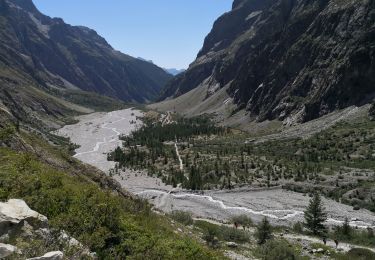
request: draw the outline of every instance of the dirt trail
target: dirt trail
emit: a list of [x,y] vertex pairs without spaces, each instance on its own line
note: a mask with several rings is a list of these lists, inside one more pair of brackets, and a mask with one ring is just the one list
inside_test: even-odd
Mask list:
[[[306,242],[310,244],[313,243],[318,243],[323,244],[323,242],[321,239],[313,237],[303,235],[291,234],[284,234],[283,237],[284,238],[294,243],[301,243]],[[374,248],[359,246],[352,244],[340,242],[337,248],[336,248],[336,244],[331,240],[327,240],[326,245],[332,248],[340,251],[347,252],[354,248],[360,248],[369,250],[375,253],[375,248]]]
[[176,154],[178,158],[180,166],[180,170],[183,171],[184,169],[183,161],[182,161],[178,148],[177,141],[176,139],[175,146]]

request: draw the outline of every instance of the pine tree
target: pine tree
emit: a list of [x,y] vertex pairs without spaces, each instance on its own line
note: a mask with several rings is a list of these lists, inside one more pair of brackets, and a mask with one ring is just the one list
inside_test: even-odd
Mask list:
[[314,235],[318,235],[324,232],[326,228],[325,229],[324,223],[327,219],[327,215],[323,206],[320,195],[316,192],[315,192],[312,199],[311,199],[307,208],[305,212],[304,211],[305,223],[306,228],[310,230]]
[[351,226],[350,226],[348,218],[346,217],[342,227],[341,230],[342,230],[342,234],[347,237],[350,237],[351,235]]
[[265,217],[262,221],[262,222],[258,224],[256,232],[256,235],[255,233],[258,243],[259,244],[264,244],[266,241],[271,239],[272,237],[272,227],[269,222],[267,218]]

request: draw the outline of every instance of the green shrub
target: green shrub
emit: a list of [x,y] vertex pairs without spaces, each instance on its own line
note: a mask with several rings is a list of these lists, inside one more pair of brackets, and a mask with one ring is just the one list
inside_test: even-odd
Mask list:
[[255,235],[259,244],[263,244],[267,242],[268,240],[272,239],[272,227],[269,222],[267,218],[265,217],[262,221],[262,222],[258,224],[257,229]]
[[192,225],[194,221],[193,222],[192,214],[188,212],[180,211],[173,211],[170,215],[172,219],[182,224],[187,225]]
[[231,222],[235,224],[237,224],[243,227],[244,229],[247,228],[251,227],[253,224],[253,222],[251,218],[246,215],[240,215],[232,217]]
[[249,242],[250,241],[250,237],[248,233],[242,230],[239,230],[232,227],[222,226],[220,226],[203,221],[197,221],[196,220],[195,225],[201,229],[205,235],[210,235],[207,237],[215,237],[222,241],[234,242],[241,243]]
[[295,260],[300,259],[299,256],[298,252],[294,249],[292,245],[285,241],[271,240],[269,240],[258,248],[257,253],[260,258],[264,260]]
[[375,120],[375,103],[374,101],[370,108],[369,112],[369,116],[371,120]]
[[375,253],[367,249],[357,248],[353,248],[346,254],[343,260],[371,260],[375,259]]
[[0,143],[3,142],[5,142],[11,138],[16,132],[16,128],[13,126],[7,125],[9,126],[7,126],[3,128],[0,127]]

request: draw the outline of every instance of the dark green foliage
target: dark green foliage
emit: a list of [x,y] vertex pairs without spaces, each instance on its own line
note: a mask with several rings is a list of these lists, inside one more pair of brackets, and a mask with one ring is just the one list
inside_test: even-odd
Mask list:
[[257,239],[258,244],[262,245],[263,244],[267,242],[268,240],[272,239],[272,227],[269,222],[267,218],[265,217],[257,226],[256,233],[255,235]]
[[361,245],[368,247],[375,247],[375,239],[374,232],[372,228],[364,229],[356,229],[349,226],[349,227],[344,223],[341,227],[337,227],[332,233],[329,233],[329,237],[333,239],[336,239],[341,242],[345,242],[354,244]]
[[318,192],[315,192],[304,214],[305,220],[305,227],[309,230],[315,235],[321,235],[325,232],[326,228],[324,225],[325,220],[326,222],[327,216],[325,210],[322,203],[321,198]]
[[8,125],[3,128],[0,127],[0,143],[3,143],[9,140],[16,132],[16,128],[14,126]]
[[169,141],[173,141],[177,140],[180,142],[186,141],[195,136],[204,135],[215,135],[224,133],[225,129],[220,127],[216,127],[212,121],[206,117],[196,117],[194,118],[178,118],[176,122],[174,123],[163,125],[159,122],[149,122],[145,121],[145,125],[133,133],[129,136],[123,136],[121,139],[129,146],[139,145],[154,148],[160,147],[164,142]]
[[221,226],[216,225],[203,221],[197,221],[196,220],[195,225],[196,226],[202,230],[204,235],[204,238],[207,242],[207,240],[211,241],[212,239],[216,238],[220,240],[231,242],[244,243],[250,241],[250,238],[248,233],[242,230],[239,230],[233,227]]
[[[126,167],[148,169],[151,174],[156,174],[157,169],[156,165],[162,163],[164,170],[168,175],[162,177],[163,181],[176,187],[179,184],[188,189],[197,190],[203,189],[204,183],[207,181],[202,178],[202,169],[195,164],[189,165],[189,155],[185,155],[185,166],[190,165],[183,172],[178,168],[174,167],[177,161],[177,156],[173,145],[166,145],[165,142],[187,142],[198,136],[221,135],[225,133],[226,129],[220,127],[216,127],[210,119],[206,117],[198,117],[194,118],[178,118],[176,122],[165,125],[159,122],[148,121],[146,118],[144,126],[134,132],[129,136],[120,137],[123,141],[124,147],[115,149],[112,153],[108,154],[108,159],[119,163],[119,168]],[[194,156],[194,161],[200,157],[198,153]]]
[[371,120],[375,120],[375,101],[371,106],[369,112],[369,116]]
[[352,248],[347,254],[344,259],[347,260],[371,260],[375,259],[375,253],[367,249],[356,248]]
[[202,239],[206,242],[208,246],[212,247],[216,247],[218,243],[218,240],[216,236],[217,232],[215,228],[209,227],[205,229],[204,228],[203,235]]
[[298,222],[294,224],[293,227],[293,231],[297,233],[303,233],[303,224],[300,222]]
[[173,211],[170,215],[172,219],[176,220],[176,221],[181,223],[185,225],[191,225],[195,222],[194,221],[192,217],[192,214],[188,212],[180,211]]
[[239,216],[234,216],[231,220],[232,223],[243,227],[243,229],[245,229],[251,227],[253,224],[253,222],[251,218],[246,215],[237,215]]
[[299,259],[299,253],[294,250],[293,246],[287,242],[285,241],[272,240],[268,241],[259,247],[258,252],[259,256],[264,260],[295,260]]
[[351,226],[350,226],[348,218],[346,217],[344,222],[341,228],[341,231],[344,236],[350,237],[352,232]]
[[188,187],[193,190],[201,190],[202,188],[202,176],[200,172],[199,173],[199,168],[194,167],[196,166],[191,166],[190,170],[188,183]]

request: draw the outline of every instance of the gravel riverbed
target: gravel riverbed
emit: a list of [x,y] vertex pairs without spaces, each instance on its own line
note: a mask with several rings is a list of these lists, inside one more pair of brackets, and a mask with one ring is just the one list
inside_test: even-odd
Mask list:
[[[254,221],[258,221],[266,215],[272,223],[278,225],[291,225],[299,221],[303,221],[303,211],[307,205],[310,198],[301,194],[283,190],[279,188],[264,190],[256,190],[245,188],[226,191],[209,191],[194,193],[165,185],[159,179],[147,176],[146,172],[127,170],[113,177],[128,191],[150,201],[158,209],[165,212],[176,210],[191,211],[195,217],[210,219],[221,221],[225,221],[235,215],[244,214],[249,215]],[[143,123],[137,118],[142,116],[142,112],[134,109],[126,109],[107,113],[95,113],[78,117],[79,123],[66,126],[56,132],[58,135],[69,137],[73,143],[80,145],[74,157],[85,163],[92,165],[107,173],[114,167],[115,163],[107,161],[107,153],[113,150],[120,145],[119,135],[128,135]],[[329,217],[327,224],[332,225],[341,225],[346,216],[351,221],[351,225],[361,228],[371,227],[375,229],[375,214],[366,210],[360,210],[356,211],[351,207],[332,200],[324,199],[325,207]]]

